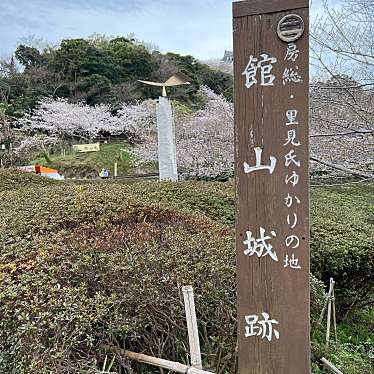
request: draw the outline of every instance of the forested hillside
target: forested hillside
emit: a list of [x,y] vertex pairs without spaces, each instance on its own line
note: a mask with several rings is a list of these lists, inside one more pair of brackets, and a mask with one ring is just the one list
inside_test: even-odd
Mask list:
[[187,75],[192,84],[188,88],[176,89],[171,92],[172,97],[180,100],[190,105],[197,101],[196,94],[201,85],[206,85],[219,94],[223,94],[230,99],[232,95],[232,76],[198,62],[193,56],[183,56],[173,53],[163,54],[157,51],[150,51],[144,46],[135,40],[124,37],[118,37],[113,39],[96,36],[88,39],[77,39],[63,40],[58,48],[47,48],[42,51],[26,45],[19,45],[12,59],[1,64],[0,85],[0,97],[2,104],[6,106],[6,114],[18,117],[22,115],[26,109],[34,108],[37,102],[43,97],[66,98],[72,103],[83,101],[90,105],[105,103],[110,104],[115,108],[121,103],[137,99],[155,98],[160,94],[159,90],[138,84],[136,80],[141,79],[159,81],[164,81],[176,72],[181,72]]

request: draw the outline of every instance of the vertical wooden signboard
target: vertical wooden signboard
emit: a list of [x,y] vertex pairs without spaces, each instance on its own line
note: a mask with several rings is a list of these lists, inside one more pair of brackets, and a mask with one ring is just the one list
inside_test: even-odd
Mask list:
[[235,122],[237,217],[238,322],[239,342],[239,374],[310,374],[309,303],[309,187],[308,164],[308,47],[308,0],[247,0],[233,3],[234,63],[235,85]]

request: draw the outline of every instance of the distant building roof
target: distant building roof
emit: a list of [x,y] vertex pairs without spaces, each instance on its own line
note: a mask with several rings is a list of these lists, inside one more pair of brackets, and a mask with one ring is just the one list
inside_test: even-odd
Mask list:
[[228,51],[226,49],[223,57],[221,61],[223,62],[232,63],[233,61],[233,51]]

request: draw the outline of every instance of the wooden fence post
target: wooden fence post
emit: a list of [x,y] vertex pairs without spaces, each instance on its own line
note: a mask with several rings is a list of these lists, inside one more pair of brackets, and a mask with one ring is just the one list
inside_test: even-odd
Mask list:
[[118,162],[114,163],[114,177],[116,178],[118,175],[118,163],[116,163]]
[[191,363],[192,367],[199,369],[202,369],[202,363],[201,356],[199,339],[197,321],[195,307],[193,292],[192,286],[183,286],[182,289],[184,300],[185,310],[187,323],[189,342],[190,349]]

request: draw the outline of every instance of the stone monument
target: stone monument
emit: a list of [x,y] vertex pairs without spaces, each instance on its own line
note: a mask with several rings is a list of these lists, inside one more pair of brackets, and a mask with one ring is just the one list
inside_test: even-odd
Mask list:
[[159,162],[159,181],[177,181],[178,179],[176,153],[175,128],[173,113],[171,103],[167,96],[166,87],[173,87],[183,85],[189,85],[188,79],[183,73],[178,73],[170,77],[166,82],[162,83],[138,80],[140,82],[148,85],[162,87],[162,96],[159,97],[156,109],[157,111],[158,146]]

